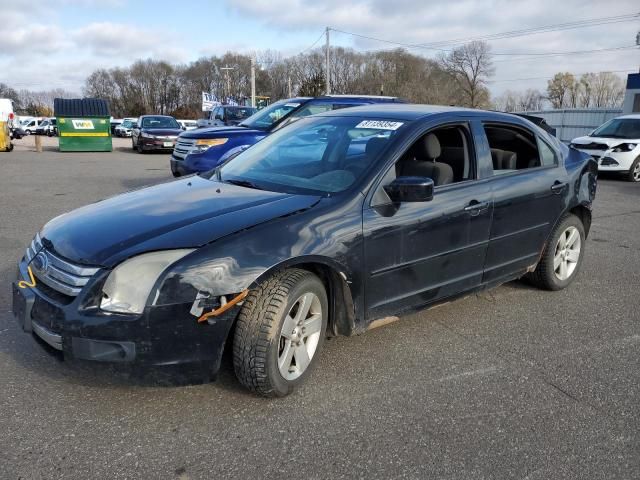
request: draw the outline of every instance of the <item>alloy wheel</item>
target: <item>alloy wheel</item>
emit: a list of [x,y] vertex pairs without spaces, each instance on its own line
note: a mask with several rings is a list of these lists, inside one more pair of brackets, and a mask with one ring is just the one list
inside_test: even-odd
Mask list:
[[318,296],[313,293],[309,292],[299,297],[294,303],[286,316],[280,333],[278,355],[278,368],[283,378],[290,381],[296,379],[302,375],[311,363],[319,342],[323,319],[322,305]]
[[579,231],[573,225],[562,232],[556,244],[553,264],[555,275],[559,280],[564,281],[572,276],[578,264],[580,258],[581,246],[581,239]]
[[636,182],[640,182],[640,162],[636,162],[632,172],[633,180]]

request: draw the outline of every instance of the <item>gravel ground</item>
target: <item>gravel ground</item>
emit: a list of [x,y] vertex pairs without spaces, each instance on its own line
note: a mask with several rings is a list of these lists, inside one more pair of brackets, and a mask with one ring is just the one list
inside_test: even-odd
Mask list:
[[45,152],[33,153],[33,137],[16,142],[15,152],[0,154],[0,318],[0,479],[105,478],[413,478],[528,478],[640,478],[640,310],[640,187],[614,179],[601,179],[584,266],[575,283],[565,291],[550,293],[516,282],[448,304],[353,338],[332,339],[326,343],[317,369],[306,385],[286,399],[266,400],[249,395],[236,383],[228,355],[217,383],[186,386],[159,386],[130,379],[101,366],[88,367],[58,361],[18,328],[11,314],[9,282],[14,278],[16,262],[35,232],[52,216],[138,186],[170,180],[167,154],[141,155],[131,152],[129,140],[114,139],[114,153],[59,153],[54,139],[44,138]]

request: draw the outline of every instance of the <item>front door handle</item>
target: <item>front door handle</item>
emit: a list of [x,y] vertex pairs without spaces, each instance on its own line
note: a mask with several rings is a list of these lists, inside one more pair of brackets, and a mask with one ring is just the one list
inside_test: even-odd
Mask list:
[[560,194],[564,191],[565,187],[569,184],[556,181],[551,187],[550,186],[551,190],[554,194]]
[[472,216],[476,216],[489,207],[489,202],[480,202],[473,199],[469,204],[469,205],[464,208],[464,211],[469,213]]

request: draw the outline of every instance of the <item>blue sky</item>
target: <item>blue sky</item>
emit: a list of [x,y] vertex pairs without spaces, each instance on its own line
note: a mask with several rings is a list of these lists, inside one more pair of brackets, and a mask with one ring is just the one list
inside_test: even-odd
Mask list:
[[[98,67],[126,66],[138,58],[162,59],[177,63],[188,62],[207,55],[219,55],[230,49],[247,53],[269,49],[278,50],[285,56],[293,55],[310,46],[326,26],[374,37],[415,44],[481,35],[584,19],[640,12],[636,0],[619,0],[615,2],[566,0],[509,1],[505,0],[316,0],[241,0],[194,1],[58,0],[54,2],[0,0],[0,38],[6,39],[0,44],[0,81],[18,88],[46,89],[59,87],[80,92],[85,77]],[[495,95],[507,89],[545,88],[547,78],[561,69],[576,72],[637,69],[640,64],[640,52],[637,48],[589,54],[531,59],[495,56],[496,73],[491,88]],[[633,21],[489,42],[495,52],[558,52],[607,48],[633,45],[640,26],[640,19]],[[358,50],[390,48],[390,45],[332,32],[332,43],[352,47]],[[411,51],[434,58],[436,51],[419,49]]]

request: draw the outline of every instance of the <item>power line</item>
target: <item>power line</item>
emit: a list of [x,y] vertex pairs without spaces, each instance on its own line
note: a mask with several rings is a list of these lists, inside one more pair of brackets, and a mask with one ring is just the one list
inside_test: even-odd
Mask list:
[[325,36],[326,30],[323,30],[322,32],[315,42],[312,42],[314,43],[294,56],[296,56],[300,55],[310,50]]
[[[329,30],[341,33],[367,39],[400,46],[411,48],[423,49],[448,53],[453,50],[426,46],[422,44],[411,44],[373,37],[352,32],[349,32],[333,28]],[[586,50],[582,51],[558,52],[491,52],[491,55],[502,56],[534,56],[538,57],[587,53],[593,52],[595,50]],[[619,47],[615,47],[616,49],[627,48],[635,48],[635,44],[631,46]],[[603,51],[606,49],[599,49]]]
[[425,46],[441,46],[465,43],[476,40],[494,40],[543,33],[581,28],[633,21],[637,20],[640,16],[640,13],[635,13],[606,17],[602,17],[587,19],[571,22],[534,27],[524,29],[508,31],[485,35],[447,40],[422,44]]
[[[560,52],[554,52],[535,54],[534,53],[528,54],[521,54],[530,56],[526,58],[514,58],[494,61],[493,63],[513,62],[523,60],[534,60],[537,58],[553,57],[558,56],[573,55],[595,53],[615,51],[623,50],[628,49],[636,49],[639,47],[635,45],[628,46],[623,46],[589,50],[574,51]],[[528,58],[533,55],[536,58]]]
[[[490,80],[486,83],[497,83],[517,81],[542,80],[548,80],[554,78],[553,76],[549,77],[536,77],[520,78],[512,79],[494,80]],[[598,74],[605,73],[625,73],[636,72],[637,69],[627,69],[625,70],[612,70],[597,72],[590,72],[572,73],[572,75],[577,76],[592,73]]]

